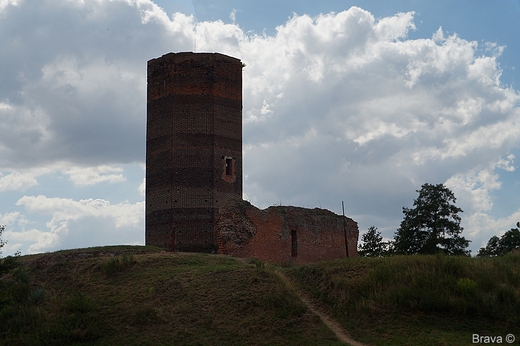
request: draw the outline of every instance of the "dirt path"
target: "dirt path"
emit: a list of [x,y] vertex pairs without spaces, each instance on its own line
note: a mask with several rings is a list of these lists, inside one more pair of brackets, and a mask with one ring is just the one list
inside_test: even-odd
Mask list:
[[346,331],[333,319],[325,312],[318,307],[316,303],[315,303],[304,294],[301,290],[297,289],[289,279],[281,272],[277,270],[276,273],[284,282],[287,286],[297,294],[305,305],[316,315],[320,318],[331,331],[333,331],[339,340],[353,346],[367,346],[352,339]]

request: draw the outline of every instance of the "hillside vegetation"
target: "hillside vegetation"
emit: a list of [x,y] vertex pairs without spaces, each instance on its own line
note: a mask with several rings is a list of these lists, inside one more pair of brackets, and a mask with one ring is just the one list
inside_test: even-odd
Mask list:
[[[330,261],[304,266],[270,266],[255,260],[245,261],[221,255],[170,253],[148,247],[119,246],[73,250],[21,257],[22,266],[13,273],[3,277],[0,282],[15,282],[13,294],[0,299],[0,338],[5,345],[338,345],[342,344],[320,319],[309,310],[292,287],[297,287],[300,293],[312,298],[321,309],[328,311],[355,340],[372,345],[471,345],[472,334],[503,336],[512,332],[520,340],[520,254],[496,258],[475,258],[432,256],[401,256],[374,259],[364,258]],[[284,272],[293,284],[288,285],[275,271]]]
[[515,345],[520,344],[520,253],[492,258],[472,258],[468,257],[423,255],[374,258],[361,258],[325,262],[289,269],[290,275],[314,298],[326,306],[332,314],[350,333],[355,340],[374,345],[467,345],[472,344],[473,333],[482,336],[501,336],[505,345],[505,336],[512,333],[516,338]]
[[317,317],[307,310],[296,294],[289,291],[279,277],[272,271],[263,269],[261,264],[249,264],[234,258],[218,255],[167,253],[154,248],[136,247],[106,247],[95,249],[85,249],[22,257],[26,267],[32,292],[29,299],[1,312],[0,338],[8,345],[258,345],[341,345],[334,335]]

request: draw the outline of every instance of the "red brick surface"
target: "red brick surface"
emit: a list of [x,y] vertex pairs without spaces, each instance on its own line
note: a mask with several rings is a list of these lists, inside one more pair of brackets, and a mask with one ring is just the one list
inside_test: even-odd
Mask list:
[[[252,257],[271,263],[293,263],[300,264],[346,257],[344,224],[347,235],[347,241],[349,245],[349,257],[357,257],[357,243],[359,233],[357,223],[348,217],[343,217],[324,209],[310,209],[288,206],[274,206],[261,210],[246,202],[237,200],[220,209],[216,227],[217,238],[219,253],[245,258]],[[297,247],[297,256],[293,258],[291,234],[292,231],[296,231]]]
[[[242,197],[242,64],[240,60],[217,53],[170,53],[148,62],[147,142],[146,161],[146,244],[158,246],[175,251],[217,252],[217,247],[214,226],[219,207],[228,200]],[[234,166],[231,175],[226,175],[226,158],[231,158]]]

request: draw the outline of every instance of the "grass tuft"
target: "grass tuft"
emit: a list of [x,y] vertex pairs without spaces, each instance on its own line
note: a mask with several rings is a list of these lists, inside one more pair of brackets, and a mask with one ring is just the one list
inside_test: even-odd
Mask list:
[[137,262],[132,255],[127,255],[125,254],[121,257],[114,257],[105,262],[101,269],[108,277],[112,276],[116,274],[124,271],[128,268],[134,266]]

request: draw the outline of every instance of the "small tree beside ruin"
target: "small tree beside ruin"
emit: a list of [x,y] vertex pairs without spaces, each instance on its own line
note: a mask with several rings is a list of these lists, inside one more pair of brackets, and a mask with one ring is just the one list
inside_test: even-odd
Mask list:
[[380,232],[378,232],[376,226],[371,226],[366,233],[362,235],[361,239],[363,243],[359,248],[358,252],[359,256],[364,257],[380,257],[384,256],[388,254],[388,250],[389,244],[383,241],[383,238]]

